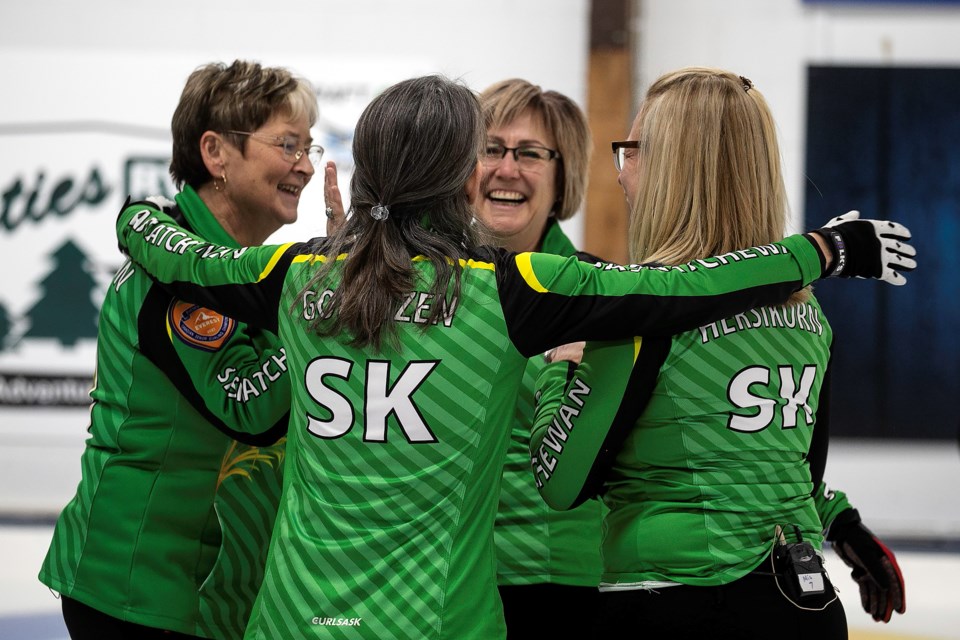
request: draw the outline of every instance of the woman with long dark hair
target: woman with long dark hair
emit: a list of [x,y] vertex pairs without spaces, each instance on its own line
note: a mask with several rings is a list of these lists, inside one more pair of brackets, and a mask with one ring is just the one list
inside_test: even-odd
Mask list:
[[[309,637],[490,639],[504,636],[503,615],[496,588],[493,527],[511,415],[527,358],[557,344],[583,339],[624,337],[640,331],[666,335],[761,304],[774,304],[822,275],[834,252],[819,234],[791,237],[749,258],[725,257],[668,271],[582,263],[578,259],[477,246],[471,206],[477,197],[481,168],[478,160],[485,138],[478,98],[467,88],[436,75],[403,81],[385,90],[361,114],[354,140],[355,169],[351,184],[352,215],[332,239],[234,250],[204,242],[155,209],[137,206],[124,211],[116,223],[121,246],[164,286],[252,324],[276,331],[285,347],[293,388],[284,491],[268,559],[267,574],[248,627],[247,638]],[[867,260],[877,278],[890,262],[875,235],[868,231],[847,249]]]

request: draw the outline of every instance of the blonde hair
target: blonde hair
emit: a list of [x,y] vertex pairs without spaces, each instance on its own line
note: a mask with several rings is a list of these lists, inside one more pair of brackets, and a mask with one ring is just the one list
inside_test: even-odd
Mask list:
[[558,159],[557,200],[554,206],[554,217],[560,220],[569,219],[581,208],[587,189],[588,171],[592,142],[588,123],[585,115],[572,99],[556,91],[544,91],[540,87],[522,79],[514,78],[493,84],[480,94],[480,98],[486,130],[507,125],[528,110],[538,117],[546,129],[555,139],[557,150],[561,155]]
[[[781,240],[785,232],[788,210],[775,124],[766,100],[748,79],[720,69],[689,67],[663,75],[651,85],[639,112],[639,182],[632,208],[629,234],[632,261],[673,265]],[[790,302],[802,301],[808,294],[800,291]]]

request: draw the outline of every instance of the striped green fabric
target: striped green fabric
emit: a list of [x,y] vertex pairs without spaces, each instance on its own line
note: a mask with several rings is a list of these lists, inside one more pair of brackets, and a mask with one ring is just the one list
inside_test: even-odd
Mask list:
[[[529,360],[525,369],[511,427],[510,441],[502,477],[501,491],[494,531],[497,557],[497,580],[500,585],[523,585],[549,583],[582,586],[597,586],[600,574],[600,526],[603,514],[601,502],[592,500],[577,508],[567,511],[552,510],[543,500],[536,489],[530,467],[529,440],[534,411],[534,394],[537,375],[544,365],[544,359],[538,355]],[[548,224],[540,250],[545,253],[567,256],[574,255],[575,249],[557,222],[551,218]]]
[[[394,315],[400,345],[377,352],[350,347],[344,339],[317,336],[308,329],[337,274],[317,290],[301,291],[316,268],[312,254],[323,246],[298,244],[235,250],[202,242],[156,211],[131,207],[117,219],[118,237],[133,259],[180,295],[267,330],[276,329],[285,349],[293,392],[282,500],[268,558],[265,578],[248,626],[246,638],[406,638],[485,640],[503,637],[505,629],[497,591],[493,533],[502,470],[517,393],[527,358],[549,346],[588,337],[619,338],[635,330],[664,331],[695,319],[718,318],[756,300],[773,301],[820,273],[818,254],[805,238],[788,239],[755,256],[730,258],[669,273],[653,269],[600,268],[557,256],[518,254],[478,247],[464,266],[459,298],[436,301],[416,290]],[[434,279],[430,263],[413,259],[425,283]]]
[[[203,350],[188,346],[168,334],[166,319],[173,297],[161,291],[143,271],[127,262],[113,279],[101,308],[98,332],[97,377],[90,416],[89,435],[81,461],[81,483],[60,516],[38,578],[52,589],[115,618],[142,625],[223,640],[241,639],[259,586],[282,485],[283,443],[263,448],[242,445],[213,425],[256,432],[283,425],[289,406],[289,379],[277,363],[283,361],[276,337],[239,324],[219,349]],[[179,208],[194,229],[221,242],[232,242],[189,186],[176,198]],[[266,371],[270,379],[242,402],[232,398],[224,381],[255,379]],[[183,393],[191,388],[207,411],[203,414]]]
[[265,447],[256,447],[232,441],[224,454],[219,472],[220,482],[213,502],[221,537],[220,550],[215,563],[199,587],[199,635],[217,638],[227,637],[240,638],[245,630],[252,606],[261,585],[267,552],[281,495],[286,439],[282,438],[278,443]]
[[853,508],[846,494],[842,491],[828,487],[826,483],[822,483],[814,497],[817,509],[822,525],[824,531],[828,530],[837,516],[844,511],[848,509]]
[[[374,355],[331,339],[318,345],[316,337],[283,324],[280,336],[290,355],[292,379],[307,381],[293,390],[296,410],[291,421],[288,479],[265,584],[250,622],[249,638],[303,637],[440,638],[494,638],[503,634],[499,600],[492,586],[491,534],[497,496],[492,481],[500,468],[508,437],[506,423],[525,362],[508,340],[501,310],[496,303],[496,283],[487,269],[467,269],[455,323],[424,332],[414,323],[400,324],[401,347]],[[384,417],[372,407],[392,391],[411,394]],[[327,389],[346,400],[341,413],[334,402],[316,403]],[[334,371],[336,362],[350,365],[322,376],[314,371]],[[281,309],[289,308],[290,298],[281,301]]]
[[[812,484],[806,456],[812,437],[820,387],[827,365],[832,333],[815,299],[795,307],[761,309],[675,336],[650,400],[618,454],[609,475],[604,500],[611,511],[607,518],[603,550],[605,583],[630,583],[651,580],[667,580],[702,586],[730,583],[754,569],[771,549],[776,524],[796,524],[818,550],[822,543],[821,526],[811,494]],[[602,390],[604,380],[597,378],[590,382]],[[621,351],[633,350],[634,344],[620,346]]]

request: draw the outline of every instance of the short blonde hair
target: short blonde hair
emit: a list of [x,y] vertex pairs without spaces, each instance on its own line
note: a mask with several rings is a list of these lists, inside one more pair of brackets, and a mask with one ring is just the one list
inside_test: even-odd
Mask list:
[[522,79],[514,78],[493,84],[480,94],[484,123],[487,130],[507,125],[528,110],[537,115],[548,132],[553,136],[560,156],[558,160],[557,201],[553,212],[558,220],[570,219],[580,208],[586,195],[589,163],[592,144],[590,131],[585,115],[572,99],[556,91],[543,91],[540,87]]

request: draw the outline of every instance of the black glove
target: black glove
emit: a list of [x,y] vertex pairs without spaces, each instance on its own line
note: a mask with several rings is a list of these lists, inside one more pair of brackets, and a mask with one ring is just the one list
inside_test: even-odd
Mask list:
[[847,509],[837,515],[826,537],[842,560],[853,569],[852,576],[859,586],[863,609],[877,621],[888,622],[894,610],[902,615],[906,609],[904,580],[895,556],[872,532],[863,525],[857,509]]
[[833,261],[831,268],[823,277],[854,277],[878,279],[894,285],[903,285],[907,280],[899,271],[911,271],[916,268],[916,249],[908,243],[911,236],[909,229],[896,222],[881,220],[859,220],[859,211],[850,211],[829,221],[823,228],[813,231],[832,243]]

